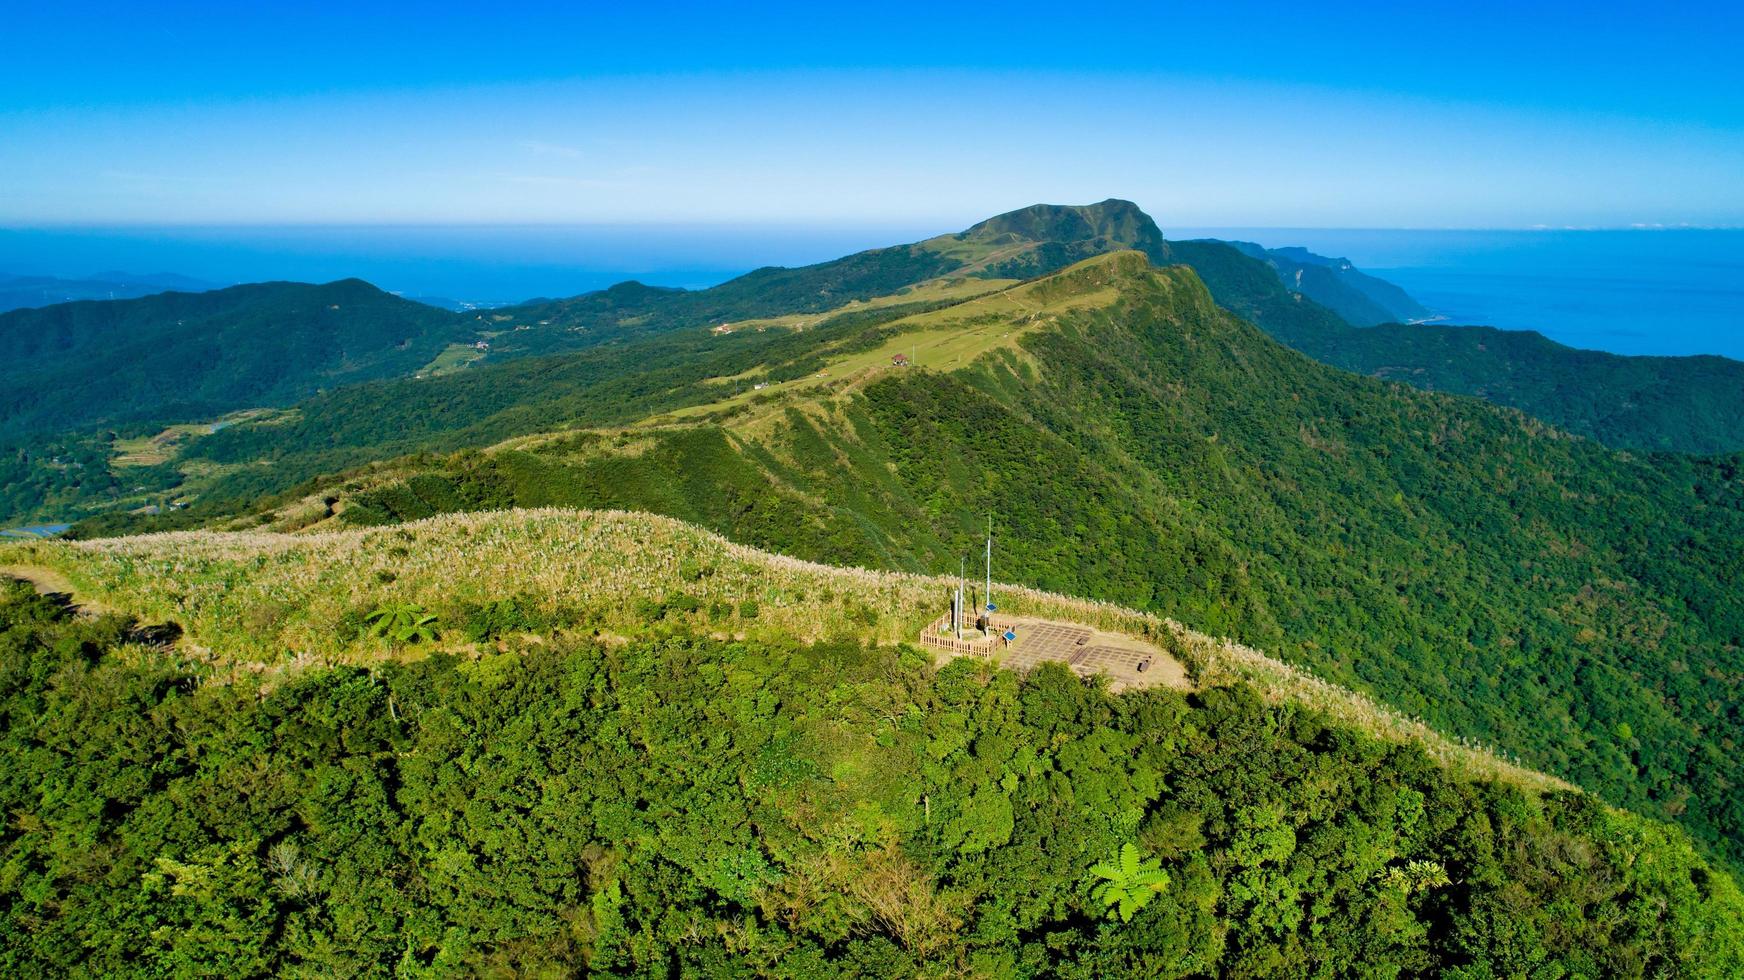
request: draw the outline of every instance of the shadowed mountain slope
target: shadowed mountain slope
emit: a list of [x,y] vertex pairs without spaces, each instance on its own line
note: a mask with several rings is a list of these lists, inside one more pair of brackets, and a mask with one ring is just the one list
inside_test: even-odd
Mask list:
[[1360,327],[1388,323],[1402,323],[1429,316],[1430,312],[1396,285],[1358,271],[1348,259],[1321,256],[1299,247],[1268,248],[1251,242],[1229,241],[1223,243],[1273,268],[1287,289],[1302,295],[1329,309],[1351,325]]
[[[1431,390],[1473,396],[1520,410],[1562,428],[1621,449],[1707,453],[1734,452],[1744,448],[1744,362],[1710,356],[1670,357],[1625,356],[1568,348],[1533,332],[1432,324],[1355,326],[1315,299],[1309,288],[1291,289],[1279,278],[1275,264],[1242,254],[1241,244],[1204,240],[1171,243],[1175,256],[1198,271],[1221,305],[1259,325],[1278,340],[1326,364]],[[1376,318],[1359,310],[1349,314],[1359,322]],[[1339,307],[1339,296],[1322,293],[1320,299]]]

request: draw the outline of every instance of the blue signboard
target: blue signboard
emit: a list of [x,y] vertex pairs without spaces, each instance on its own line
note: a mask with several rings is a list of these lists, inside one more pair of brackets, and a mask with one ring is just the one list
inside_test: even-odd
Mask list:
[[1016,638],[1015,632],[1009,630],[1004,633],[1004,639],[1008,642],[1014,641]]

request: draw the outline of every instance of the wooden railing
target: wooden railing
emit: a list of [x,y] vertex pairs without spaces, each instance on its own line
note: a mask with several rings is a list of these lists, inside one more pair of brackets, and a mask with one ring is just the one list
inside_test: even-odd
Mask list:
[[[960,640],[945,632],[949,627],[950,618],[948,614],[930,623],[924,628],[919,640],[923,646],[943,650],[953,654],[985,656],[993,651],[995,644],[991,638],[976,640]],[[996,620],[990,620],[988,629],[991,634],[996,635],[1008,628]]]

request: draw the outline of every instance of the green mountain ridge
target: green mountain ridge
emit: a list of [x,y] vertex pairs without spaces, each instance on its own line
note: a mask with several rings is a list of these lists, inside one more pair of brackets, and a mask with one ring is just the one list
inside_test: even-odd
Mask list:
[[[973,547],[989,513],[996,515],[1006,559],[1026,584],[1119,602],[1251,642],[1455,732],[1512,748],[1531,763],[1625,804],[1679,822],[1737,862],[1744,854],[1744,813],[1730,787],[1744,777],[1726,744],[1744,683],[1744,570],[1731,543],[1744,538],[1744,469],[1736,457],[1631,457],[1492,406],[1358,377],[1312,362],[1220,309],[1195,273],[1179,265],[1158,270],[1130,251],[1087,261],[1062,274],[999,293],[1011,313],[968,302],[871,326],[872,336],[798,335],[843,352],[905,349],[905,337],[990,328],[987,352],[955,371],[872,368],[831,374],[827,357],[768,393],[734,396],[732,387],[713,387],[718,410],[690,389],[639,425],[616,399],[575,407],[574,428],[507,442],[488,452],[417,458],[323,482],[276,518],[288,529],[314,522],[387,523],[448,511],[524,506],[607,507],[664,513],[785,554],[872,567],[939,570]],[[211,453],[249,440],[244,426],[202,443]]]
[[51,431],[136,421],[191,421],[245,408],[291,403],[321,390],[367,380],[411,374],[450,344],[475,337],[471,324],[440,310],[392,296],[358,279],[325,284],[263,283],[198,293],[169,292],[130,300],[78,302],[0,314],[0,340],[9,352],[0,369],[0,438],[17,438]]
[[494,315],[542,326],[505,337],[502,353],[546,354],[678,329],[796,313],[822,313],[849,302],[887,295],[928,280],[954,275],[988,278],[1024,278],[1051,273],[1081,259],[1121,248],[1138,248],[1160,261],[1168,256],[1168,245],[1154,222],[1131,202],[1111,200],[1088,206],[1039,205],[991,218],[966,230],[916,243],[866,251],[800,268],[765,267],[704,290],[677,290],[627,283],[571,298],[504,308]]
[[[19,442],[36,457],[93,459],[77,433],[95,424],[206,422],[238,410],[287,404],[312,392],[370,379],[404,377],[439,361],[442,352],[489,337],[490,350],[468,350],[444,371],[651,340],[678,331],[761,317],[825,313],[946,276],[1026,279],[1111,250],[1135,248],[1159,265],[1178,260],[1194,267],[1223,305],[1251,319],[1286,343],[1336,366],[1508,404],[1578,433],[1626,448],[1720,453],[1740,448],[1744,368],[1676,359],[1657,361],[1587,356],[1533,343],[1525,335],[1498,337],[1482,357],[1449,354],[1473,340],[1442,327],[1363,334],[1347,326],[1410,311],[1402,291],[1336,261],[1291,248],[1265,250],[1247,243],[1168,242],[1151,219],[1130,202],[1113,200],[1080,207],[1040,205],[988,219],[965,231],[796,269],[764,268],[707,290],[691,291],[626,283],[580,296],[458,315],[400,304],[351,280],[337,317],[303,320],[294,291],[328,288],[272,283],[175,300],[157,296],[143,306],[69,305],[15,313],[0,326],[23,356],[10,361],[11,400],[0,400],[0,437]],[[92,357],[71,357],[71,345],[46,342],[72,333]],[[365,340],[364,350],[346,349],[337,332]],[[257,358],[241,337],[269,339]],[[191,314],[203,325],[195,333],[183,324]],[[1614,387],[1623,396],[1607,403],[1602,393]]]
[[1566,347],[1533,332],[1435,324],[1388,324],[1358,328],[1328,308],[1289,289],[1269,266],[1244,255],[1232,244],[1203,240],[1171,243],[1176,257],[1194,268],[1225,307],[1255,323],[1283,343],[1329,365],[1430,390],[1471,396],[1520,410],[1566,430],[1623,449],[1709,454],[1738,452],[1744,444],[1744,362],[1713,356],[1657,357],[1615,355]]
[[0,312],[87,300],[130,299],[169,291],[198,292],[219,288],[214,284],[170,273],[140,275],[117,271],[104,271],[88,277],[73,279],[42,275],[15,275],[0,273]]
[[1228,241],[1223,243],[1274,268],[1287,289],[1303,295],[1330,310],[1351,325],[1361,327],[1407,322],[1428,317],[1430,312],[1396,285],[1363,273],[1346,259],[1321,256],[1299,247],[1269,248],[1251,242]]

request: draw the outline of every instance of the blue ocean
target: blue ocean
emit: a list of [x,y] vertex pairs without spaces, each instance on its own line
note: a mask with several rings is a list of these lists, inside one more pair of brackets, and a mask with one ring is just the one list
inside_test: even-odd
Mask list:
[[[356,276],[405,295],[489,304],[575,294],[632,278],[659,285],[702,287],[764,265],[802,265],[868,248],[929,237],[940,229],[903,226],[839,228],[639,225],[541,226],[272,227],[0,230],[0,273],[88,276],[103,270],[177,273],[221,285],[269,279],[320,281]],[[1447,322],[1535,330],[1570,346],[1631,354],[1721,354],[1744,360],[1744,230],[1450,231],[1164,227],[1170,238],[1210,237],[1246,239],[1271,247],[1295,245],[1352,260],[1358,267],[1399,284]]]
[[1169,232],[1171,236],[1251,239],[1269,247],[1299,245],[1321,254],[1348,258],[1360,268],[1399,285],[1449,323],[1535,330],[1568,346],[1627,354],[1718,354],[1744,360],[1744,230],[1451,231],[1224,228]]
[[870,227],[667,225],[196,226],[108,228],[0,229],[0,273],[84,278],[109,269],[139,274],[173,273],[220,285],[271,280],[323,282],[356,276],[397,294],[497,305],[540,297],[566,297],[632,279],[655,285],[701,289],[764,265],[804,265],[871,248],[928,237],[937,231],[904,226]]

